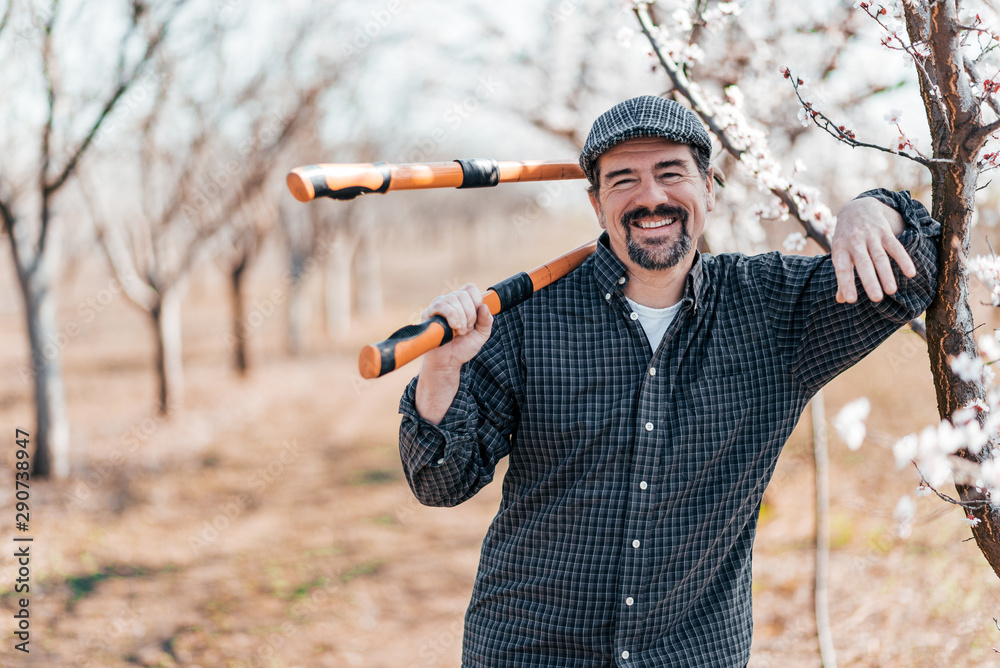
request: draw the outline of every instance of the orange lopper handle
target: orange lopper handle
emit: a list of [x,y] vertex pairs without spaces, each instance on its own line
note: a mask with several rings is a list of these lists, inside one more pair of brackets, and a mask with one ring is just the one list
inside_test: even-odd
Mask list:
[[302,202],[308,202],[318,197],[348,200],[367,193],[383,193],[394,190],[452,187],[459,188],[490,187],[499,183],[574,179],[585,178],[577,162],[557,161],[497,161],[489,159],[463,159],[450,162],[420,163],[392,165],[384,162],[361,164],[320,164],[298,167],[291,170],[286,179],[288,187],[295,198]]
[[[452,340],[454,333],[443,316],[436,315],[418,324],[406,326],[395,332],[386,340],[365,346],[359,355],[359,371],[362,377],[372,379],[387,374],[435,348],[445,344]],[[522,271],[485,291],[483,300],[493,315],[525,301],[536,291],[552,283],[571,272],[596,250],[596,239],[527,273]]]

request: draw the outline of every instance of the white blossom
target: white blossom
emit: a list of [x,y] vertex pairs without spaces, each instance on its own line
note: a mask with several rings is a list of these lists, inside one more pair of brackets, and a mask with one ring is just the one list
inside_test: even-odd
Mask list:
[[693,27],[690,13],[684,9],[679,8],[672,13],[671,18],[676,29],[681,32],[687,32],[691,31]]
[[902,33],[905,33],[905,23],[894,16],[890,15],[886,15],[882,17],[882,24],[885,30],[896,39],[899,40]]
[[895,125],[899,123],[900,118],[902,114],[902,111],[897,109],[891,109],[889,113],[884,115],[884,119],[891,125]]
[[995,330],[993,334],[985,334],[979,337],[978,343],[981,354],[989,361],[994,361],[1000,359],[1000,343],[997,339],[997,331]]
[[733,84],[726,87],[724,91],[729,102],[738,109],[743,107],[745,98],[743,93],[737,85]]
[[968,513],[965,518],[962,519],[962,521],[966,526],[971,528],[976,526],[980,523],[980,519],[972,516],[971,513]]
[[1000,257],[993,255],[973,257],[967,261],[967,265],[970,272],[974,274],[983,284],[990,288],[1000,285]]
[[992,386],[995,378],[995,373],[992,366],[984,365],[982,376],[982,382],[987,386]]
[[[961,449],[960,436],[956,436],[955,431],[947,421],[942,421],[937,427],[927,426],[920,433],[915,456],[910,457],[916,463],[919,471],[930,486],[936,488],[948,482],[953,474],[953,465],[947,456]],[[906,453],[903,445],[897,457]]]
[[697,43],[693,43],[686,46],[681,53],[683,60],[690,65],[704,60],[706,55],[703,49]]
[[629,48],[631,45],[631,41],[635,33],[633,29],[626,26],[622,26],[616,31],[615,38],[623,48]]
[[953,372],[962,380],[968,382],[979,381],[982,377],[984,365],[982,359],[977,356],[973,356],[965,352],[963,352],[956,356],[949,356],[949,364]]
[[834,419],[833,423],[836,430],[851,450],[859,449],[866,435],[866,427],[864,423],[870,412],[870,401],[866,398],[860,398],[844,406]]
[[966,443],[964,436],[964,432],[955,428],[948,420],[942,420],[939,424],[937,431],[937,445],[941,453],[945,455],[956,453],[965,447]]
[[918,497],[926,497],[934,494],[930,487],[922,483],[919,483],[915,491],[915,495]]
[[898,440],[893,447],[893,452],[896,458],[897,469],[901,469],[917,458],[919,450],[919,441],[916,435],[910,434]]
[[737,2],[721,2],[713,8],[706,9],[702,14],[702,18],[708,31],[716,33],[725,28],[727,18],[738,16],[742,13],[742,9]]
[[977,420],[972,420],[963,427],[962,431],[964,438],[964,448],[974,455],[978,455],[989,441],[989,435],[979,424]]
[[916,504],[908,494],[899,499],[894,510],[894,518],[897,523],[897,535],[902,539],[908,538],[912,532],[912,522],[914,518],[916,509]]
[[1000,460],[993,458],[984,460],[981,464],[979,472],[983,485],[990,490],[992,495],[995,490],[1000,490]]
[[784,248],[790,252],[799,252],[805,249],[807,242],[806,237],[800,232],[793,232],[787,236],[783,243]]
[[811,124],[806,110],[804,107],[800,107],[797,114],[797,117],[800,123],[803,127],[807,127]]

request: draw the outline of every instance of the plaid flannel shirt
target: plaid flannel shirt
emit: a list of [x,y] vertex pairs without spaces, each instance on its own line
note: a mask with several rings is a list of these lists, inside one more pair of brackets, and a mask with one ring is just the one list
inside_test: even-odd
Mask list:
[[701,254],[688,277],[681,308],[655,353],[625,299],[626,270],[605,243],[577,270],[496,319],[490,339],[462,372],[458,394],[438,427],[421,419],[413,407],[415,379],[401,399],[400,451],[407,479],[417,498],[425,504],[450,507],[467,499],[492,480],[498,459],[509,456],[501,506],[485,538],[465,627],[463,666],[680,666],[746,666],[752,637],[751,554],[761,500],[779,454],[811,396],[832,378],[864,357],[895,330],[924,311],[936,291],[936,224],[908,192],[866,192],[900,211],[907,224],[900,238],[918,269],[912,280],[895,271],[900,291],[874,304],[862,292],[856,304],[837,304],[835,275],[829,256]]

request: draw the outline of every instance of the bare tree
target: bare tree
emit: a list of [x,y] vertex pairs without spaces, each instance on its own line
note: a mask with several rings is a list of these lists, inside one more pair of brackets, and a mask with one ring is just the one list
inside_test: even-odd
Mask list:
[[[242,309],[242,275],[255,244],[247,240],[247,220],[254,220],[254,200],[279,170],[283,177],[285,168],[276,160],[307,118],[318,113],[317,100],[336,78],[337,68],[321,67],[317,76],[302,84],[289,80],[282,71],[259,70],[233,91],[229,85],[227,64],[219,51],[214,59],[196,53],[200,72],[212,78],[208,96],[196,100],[187,94],[187,82],[172,76],[163,77],[162,103],[154,106],[143,122],[140,172],[141,215],[129,216],[121,212],[102,215],[98,228],[103,248],[129,299],[149,315],[155,336],[159,412],[166,414],[183,402],[180,309],[187,281],[194,267],[205,258],[229,254],[238,257],[233,274],[237,319]],[[304,27],[292,38],[283,60],[289,70],[303,42]],[[175,132],[178,118],[187,119],[190,131],[178,139]],[[130,276],[139,276],[141,281],[127,281]],[[164,70],[178,67],[175,62]]]
[[[325,265],[324,286],[325,325],[328,335],[337,336],[345,333],[350,327],[356,286],[356,271],[354,262],[364,231],[358,226],[356,216],[357,204],[340,202],[316,202],[305,208],[295,202],[281,207],[279,218],[279,227],[287,254],[288,265],[286,274],[288,286],[286,333],[286,348],[291,355],[296,356],[304,352],[307,346],[311,310],[306,289],[308,279]],[[374,266],[375,281],[379,280],[377,262]]]
[[[39,128],[21,116],[22,124],[10,130],[21,139],[34,136],[38,147],[25,165],[7,163],[0,168],[0,212],[9,243],[25,307],[36,413],[34,475],[64,477],[70,473],[70,430],[62,372],[62,351],[56,343],[56,285],[59,273],[56,257],[60,219],[56,212],[57,198],[77,171],[111,116],[129,91],[146,72],[185,0],[149,4],[137,1],[122,3],[129,21],[121,38],[114,70],[100,75],[108,79],[96,82],[81,96],[95,101],[84,110],[70,110],[71,86],[63,77],[63,46],[76,29],[75,23],[63,15],[63,4],[56,0],[45,9],[45,14],[28,19],[40,29],[18,35],[8,35],[14,4],[9,2],[0,23],[0,41],[18,38],[21,43],[7,48],[19,50],[28,45],[39,69],[38,90],[32,84],[30,92],[43,100],[45,118]],[[20,103],[16,96],[6,95],[0,107]],[[10,59],[8,67],[19,67],[18,59]],[[89,117],[81,133],[80,121]],[[36,11],[30,5],[22,11]]]
[[275,226],[277,219],[277,207],[273,205],[275,188],[265,188],[264,194],[253,197],[247,202],[242,215],[231,220],[234,233],[232,249],[223,260],[229,280],[231,301],[231,332],[226,338],[227,345],[233,353],[233,368],[242,376],[248,375],[251,365],[247,343],[256,326],[253,316],[247,313],[245,284],[247,273],[256,259],[267,236]]

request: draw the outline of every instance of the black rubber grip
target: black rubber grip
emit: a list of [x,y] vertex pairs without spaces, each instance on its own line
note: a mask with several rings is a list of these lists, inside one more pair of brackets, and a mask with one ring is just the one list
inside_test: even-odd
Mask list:
[[374,190],[363,186],[354,186],[337,190],[333,190],[328,187],[321,170],[310,174],[310,179],[318,196],[324,196],[339,200],[352,200],[361,195],[372,193],[385,193],[389,188],[391,181],[391,167],[385,162],[378,162],[371,165],[380,171],[383,181],[380,187]]
[[373,192],[384,194],[389,188],[391,181],[391,169],[387,162],[381,161],[372,164],[372,166],[379,169],[383,178],[383,182],[380,188],[377,189]]
[[463,183],[457,187],[461,189],[468,188],[494,187],[499,183],[499,167],[497,161],[492,159],[459,159],[454,162],[458,162],[462,168],[463,174]]
[[528,273],[521,272],[504,280],[490,288],[496,292],[501,305],[501,310],[505,310],[523,302],[530,298],[534,291],[532,280]]
[[383,341],[373,344],[379,351],[381,357],[380,376],[389,373],[397,368],[395,351],[398,343],[415,338],[426,331],[432,323],[437,322],[444,328],[444,335],[440,345],[444,345],[452,340],[454,332],[443,316],[437,314],[420,323],[406,326],[398,330]]

